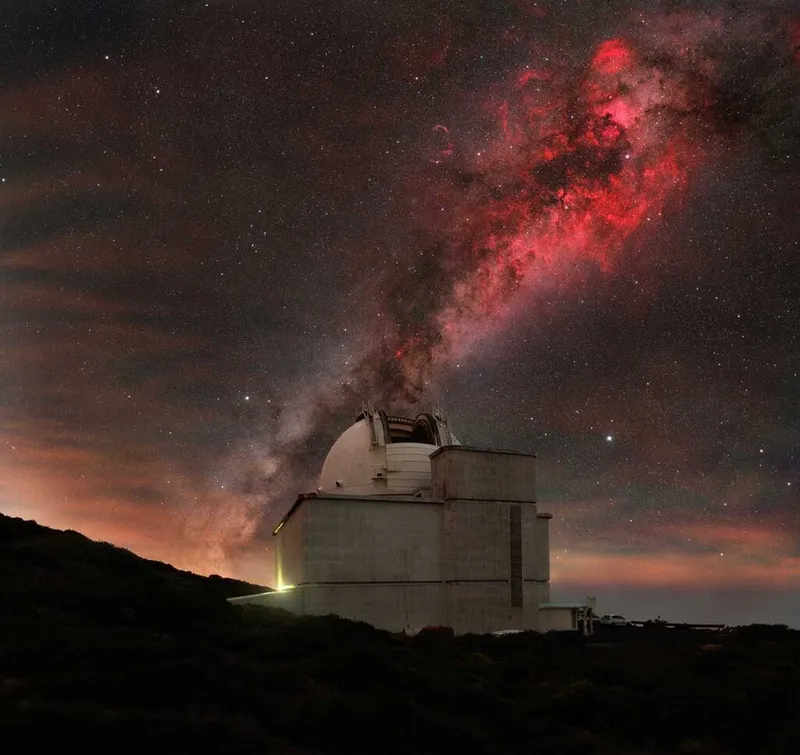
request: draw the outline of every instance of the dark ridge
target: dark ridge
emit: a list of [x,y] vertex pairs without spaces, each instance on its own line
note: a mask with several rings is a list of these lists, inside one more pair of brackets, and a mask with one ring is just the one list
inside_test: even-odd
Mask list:
[[781,626],[751,626],[719,632],[624,627],[588,638],[572,633],[453,637],[441,627],[409,639],[334,617],[295,617],[283,611],[231,605],[223,598],[264,588],[218,577],[203,578],[83,537],[0,515],[0,724],[5,752],[58,752],[73,744],[82,753],[265,753],[383,755],[418,753],[628,755],[679,753],[783,755],[800,751],[800,708],[795,699],[800,680],[800,633]]
[[107,543],[95,542],[76,532],[54,530],[30,521],[0,515],[0,596],[4,610],[0,625],[23,619],[28,611],[47,621],[76,620],[108,624],[143,625],[180,620],[196,609],[218,613],[226,608],[226,598],[267,591],[269,588],[218,576],[204,577],[155,561],[142,558],[126,550]]

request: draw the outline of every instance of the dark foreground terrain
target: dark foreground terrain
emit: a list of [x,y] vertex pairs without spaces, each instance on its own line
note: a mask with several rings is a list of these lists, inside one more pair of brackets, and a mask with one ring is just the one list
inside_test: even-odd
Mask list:
[[756,753],[762,755],[800,753],[800,634],[781,627],[748,626],[724,634],[659,628],[609,630],[588,640],[562,635],[469,636],[455,639],[432,635],[406,639],[337,618],[295,618],[281,612],[230,606],[223,597],[263,589],[230,580],[197,577],[68,532],[54,532],[30,522],[0,516],[0,725],[3,752],[156,753],[434,753],[438,755],[494,753]]

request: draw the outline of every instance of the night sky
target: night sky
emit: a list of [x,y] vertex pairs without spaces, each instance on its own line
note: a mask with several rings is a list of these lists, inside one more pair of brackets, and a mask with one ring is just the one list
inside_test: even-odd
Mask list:
[[2,0],[0,20],[0,512],[79,532],[191,570],[271,583],[270,531],[298,493],[312,488],[327,449],[367,402],[410,414],[442,406],[462,442],[538,453],[540,509],[551,512],[553,598],[598,597],[600,611],[691,620],[800,622],[800,17],[793,2],[537,2],[521,0],[297,2],[138,0]]

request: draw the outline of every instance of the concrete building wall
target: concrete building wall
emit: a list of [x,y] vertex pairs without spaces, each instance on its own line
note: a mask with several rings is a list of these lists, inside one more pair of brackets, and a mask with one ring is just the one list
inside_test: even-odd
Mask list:
[[423,502],[358,499],[353,500],[338,496],[329,498],[316,498],[305,501],[300,510],[306,509],[306,528],[305,547],[307,558],[304,583],[337,582],[391,582],[442,581],[441,556],[442,505]]
[[402,631],[408,627],[418,630],[426,626],[445,624],[443,592],[445,587],[441,584],[345,584],[301,587],[304,594],[305,613],[323,615],[334,614],[342,617],[366,622],[380,629],[396,632]]
[[501,582],[484,583],[456,582],[447,584],[446,605],[446,622],[457,634],[470,633],[485,633],[507,628],[525,628],[523,610],[519,608],[512,608],[511,604],[509,584]]
[[[549,585],[546,580],[548,554],[538,551],[543,525],[546,530],[548,519],[538,519],[535,504],[509,504],[504,502],[451,500],[445,503],[443,511],[444,577],[448,581],[447,604],[447,623],[458,632],[485,632],[508,628],[539,629],[539,602],[549,599]],[[511,553],[512,531],[510,514],[513,507],[521,513],[522,561],[518,596],[515,600]]]
[[275,587],[300,584],[307,581],[307,559],[308,555],[307,540],[307,521],[308,509],[301,505],[285,523],[276,537],[275,568],[276,572]]
[[536,457],[531,454],[491,451],[462,446],[448,446],[438,449],[431,456],[432,482],[432,498],[440,500],[485,500],[511,502],[534,503],[536,499]]
[[509,580],[509,504],[486,501],[448,501],[443,506],[443,543],[444,579],[449,581],[484,580]]
[[575,609],[569,608],[550,608],[540,610],[539,632],[572,630],[577,628],[576,615]]
[[550,587],[548,582],[525,581],[523,586],[524,598],[524,605],[523,609],[524,613],[523,623],[519,628],[533,629],[541,632],[541,614],[539,607],[541,603],[549,601],[550,597]]
[[545,581],[549,580],[549,526],[551,515],[547,514],[539,514],[534,507],[524,506],[523,511],[523,579]]

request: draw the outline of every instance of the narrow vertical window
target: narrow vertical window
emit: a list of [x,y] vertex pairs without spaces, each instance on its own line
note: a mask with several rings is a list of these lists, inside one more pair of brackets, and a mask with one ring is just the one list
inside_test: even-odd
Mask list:
[[510,583],[511,607],[523,607],[522,555],[522,511],[520,505],[510,505],[509,510],[510,559]]

